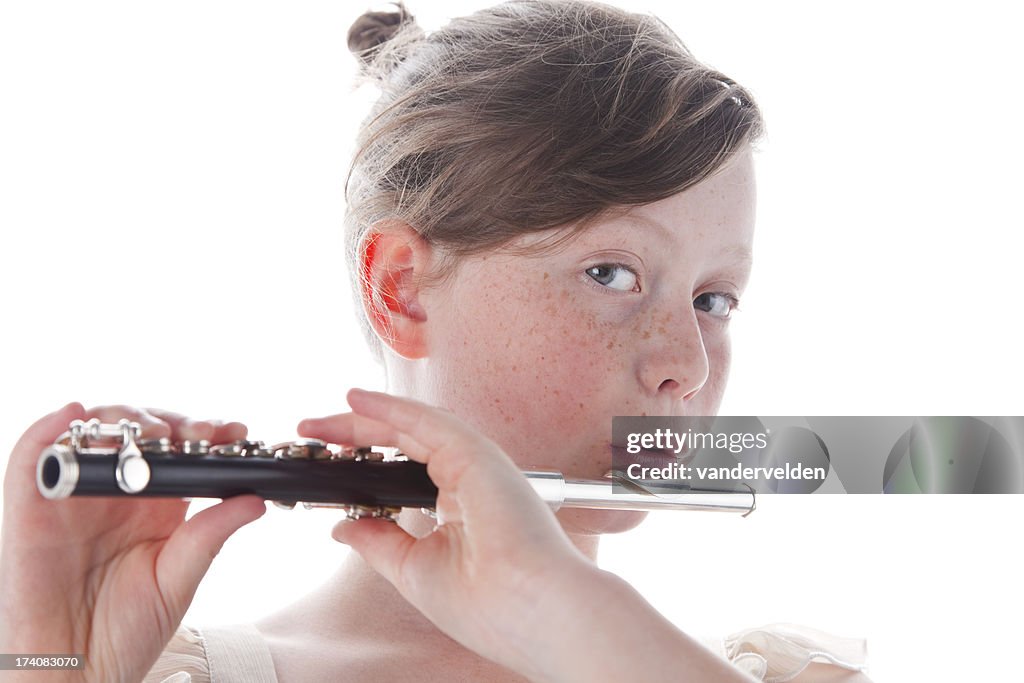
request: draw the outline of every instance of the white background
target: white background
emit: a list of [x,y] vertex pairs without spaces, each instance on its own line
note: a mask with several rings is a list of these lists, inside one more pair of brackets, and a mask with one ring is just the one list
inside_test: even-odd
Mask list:
[[[0,300],[4,350],[0,358],[0,458],[30,422],[70,401],[158,406],[200,417],[243,420],[254,437],[271,443],[291,438],[300,418],[348,410],[343,395],[350,386],[383,389],[383,378],[357,332],[341,252],[342,188],[355,133],[373,90],[351,91],[355,63],[344,43],[349,25],[365,7],[332,2],[10,2],[0,5]],[[698,57],[749,87],[765,112],[769,134],[757,156],[760,196],[753,279],[733,324],[735,359],[723,415],[1021,415],[1020,256],[1024,242],[1015,196],[1020,191],[1019,54],[1006,3],[857,3],[855,7],[816,3],[647,3],[629,7],[661,15]],[[722,634],[779,620],[867,639],[875,681],[1004,679],[1019,643],[1022,597],[1016,539],[1024,497],[763,496],[753,516],[656,513],[638,530],[604,540],[600,564],[624,576],[675,623],[697,634]],[[298,597],[329,575],[348,550],[328,538],[337,513],[279,510],[271,506],[267,516],[230,538],[199,590],[185,623],[210,624],[252,620]],[[491,2],[416,3],[410,7],[427,30]]]

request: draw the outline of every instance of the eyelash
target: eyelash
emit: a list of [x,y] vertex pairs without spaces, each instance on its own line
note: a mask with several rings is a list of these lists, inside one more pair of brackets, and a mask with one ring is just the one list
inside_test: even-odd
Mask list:
[[[729,313],[725,316],[714,315],[713,317],[720,321],[724,322],[730,320],[733,312],[738,311],[740,302],[738,298],[727,292],[707,292],[698,296],[697,299],[709,295],[714,295],[719,296],[727,300],[730,304]],[[601,263],[590,267],[586,271],[589,277],[589,271],[598,268],[603,268],[610,267],[623,269],[633,274],[639,285],[639,275],[633,268],[625,263]],[[603,289],[612,289],[599,282],[591,276],[590,278],[593,283]]]

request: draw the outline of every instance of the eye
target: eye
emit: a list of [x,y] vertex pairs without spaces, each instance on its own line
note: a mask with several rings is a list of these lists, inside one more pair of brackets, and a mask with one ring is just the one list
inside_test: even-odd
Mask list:
[[731,294],[723,292],[708,292],[700,295],[694,299],[694,305],[702,310],[710,312],[713,316],[725,321],[729,320],[733,311],[738,310],[739,300]]
[[635,271],[630,267],[620,263],[608,263],[597,265],[587,269],[586,273],[597,282],[607,287],[624,291],[637,291],[638,277]]

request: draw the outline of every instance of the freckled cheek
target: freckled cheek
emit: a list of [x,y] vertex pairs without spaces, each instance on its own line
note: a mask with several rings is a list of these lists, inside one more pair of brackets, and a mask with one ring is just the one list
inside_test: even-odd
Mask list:
[[486,407],[488,422],[515,430],[519,434],[532,434],[534,439],[551,437],[555,443],[570,436],[579,437],[582,429],[590,431],[596,397],[607,390],[612,379],[609,358],[615,349],[609,350],[606,335],[591,333],[585,317],[564,311],[564,315],[531,317],[526,310],[513,323],[512,345],[507,345],[508,336],[488,333],[487,345],[494,353],[486,352],[487,358],[477,358],[474,364],[492,368],[486,383],[490,387],[489,396],[477,405],[477,410]]
[[608,393],[609,380],[592,360],[587,351],[573,345],[569,336],[551,335],[543,345],[524,346],[516,356],[519,373],[508,377],[507,390],[501,396],[501,403],[490,419],[499,429],[496,440],[505,445],[508,453],[521,467],[550,467],[563,471],[576,472],[587,457],[579,451],[600,436],[594,432],[602,423],[595,413],[604,407],[600,397]]
[[502,446],[520,465],[548,466],[571,471],[580,466],[580,447],[592,445],[596,429],[603,429],[604,419],[599,413],[607,408],[607,398],[620,378],[619,373],[626,344],[620,327],[602,323],[599,317],[559,291],[542,292],[508,291],[493,297],[485,289],[479,297],[469,299],[460,310],[459,336],[472,335],[452,358],[458,376],[473,378],[469,381],[452,383],[451,388],[458,396],[458,411]]
[[535,406],[540,403],[553,401],[560,406],[567,406],[570,398],[576,397],[585,404],[591,393],[597,377],[604,373],[603,345],[599,340],[575,335],[571,324],[564,320],[553,324],[551,328],[541,333],[525,339],[515,350],[518,381],[528,384],[532,389],[527,398]]

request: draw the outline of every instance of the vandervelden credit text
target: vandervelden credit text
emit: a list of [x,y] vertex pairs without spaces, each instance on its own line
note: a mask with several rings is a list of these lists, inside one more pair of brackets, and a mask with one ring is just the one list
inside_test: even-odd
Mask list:
[[671,463],[658,467],[642,466],[634,463],[628,466],[626,473],[630,479],[641,480],[727,480],[734,481],[767,479],[786,480],[800,480],[815,479],[823,481],[827,475],[824,467],[806,467],[798,462],[772,467],[756,467],[739,464],[719,467],[686,465],[682,463]]

